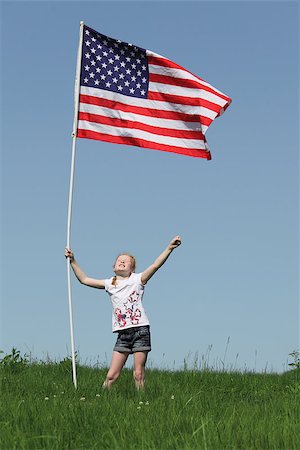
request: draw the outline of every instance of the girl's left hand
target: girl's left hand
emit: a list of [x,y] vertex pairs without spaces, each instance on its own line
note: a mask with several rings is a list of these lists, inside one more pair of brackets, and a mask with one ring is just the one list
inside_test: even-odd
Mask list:
[[181,246],[181,237],[179,236],[177,236],[173,238],[170,243],[169,246],[170,249],[174,249],[178,247],[180,244]]

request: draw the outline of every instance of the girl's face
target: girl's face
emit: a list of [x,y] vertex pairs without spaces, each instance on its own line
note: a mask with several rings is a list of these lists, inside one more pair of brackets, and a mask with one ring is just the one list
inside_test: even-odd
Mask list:
[[116,275],[126,276],[130,276],[133,270],[132,262],[132,258],[130,256],[126,255],[119,255],[116,261],[113,269]]

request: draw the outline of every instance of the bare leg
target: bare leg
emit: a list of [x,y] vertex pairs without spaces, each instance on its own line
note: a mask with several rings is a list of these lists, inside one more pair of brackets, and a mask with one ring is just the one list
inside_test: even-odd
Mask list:
[[148,352],[149,351],[146,351],[142,352],[135,352],[134,355],[134,372],[133,372],[135,384],[136,388],[139,390],[144,388],[145,370],[145,365],[147,360]]
[[123,367],[128,357],[129,353],[123,353],[115,351],[114,350],[112,357],[111,364],[105,380],[102,387],[105,388],[110,388],[112,384],[116,381],[120,374],[121,370]]

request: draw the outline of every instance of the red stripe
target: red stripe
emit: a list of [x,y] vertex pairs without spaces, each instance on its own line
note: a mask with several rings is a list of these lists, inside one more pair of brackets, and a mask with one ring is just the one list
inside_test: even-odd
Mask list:
[[180,69],[191,74],[201,81],[205,81],[199,77],[193,74],[189,71],[183,67],[167,59],[162,58],[158,57],[155,56],[147,55],[148,64],[156,65],[165,67],[170,68]]
[[183,67],[171,61],[170,60],[148,55],[147,57],[149,65],[150,64],[171,68],[180,69],[192,75],[201,81],[206,81],[202,79],[194,74]]
[[168,76],[150,73],[149,75],[149,79],[151,82],[155,82],[159,83],[172,85],[177,86],[202,90],[212,93],[217,96],[225,100],[226,101],[230,101],[230,99],[226,96],[215,91],[214,89],[194,80],[184,79]]
[[203,134],[199,131],[192,130],[190,131],[182,130],[178,130],[153,126],[134,121],[127,120],[114,118],[110,118],[106,116],[98,115],[89,113],[79,112],[79,120],[83,120],[91,122],[104,124],[116,127],[135,129],[146,131],[154,134],[180,138],[204,140]]
[[179,96],[170,94],[155,92],[148,92],[148,100],[162,101],[170,103],[182,104],[186,105],[195,106],[201,106],[216,112],[218,113],[222,108],[221,106],[203,99],[198,98],[194,98],[183,96]]
[[107,134],[99,133],[92,131],[77,129],[77,137],[104,141],[119,144],[131,145],[140,147],[169,152],[190,156],[202,158],[210,160],[211,158],[210,153],[204,150],[190,149],[174,146],[170,146],[132,137],[112,136]]
[[200,122],[206,125],[202,120],[201,116],[193,114],[188,114],[182,113],[142,107],[129,105],[119,102],[101,98],[82,94],[80,96],[80,103],[90,104],[127,112],[159,118],[179,120],[186,122]]

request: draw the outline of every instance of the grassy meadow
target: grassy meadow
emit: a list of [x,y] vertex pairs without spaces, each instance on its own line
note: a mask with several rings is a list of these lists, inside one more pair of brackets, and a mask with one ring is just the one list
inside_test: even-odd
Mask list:
[[209,449],[213,450],[238,449],[300,449],[300,369],[295,369],[283,374],[252,373],[203,370],[162,371],[153,369],[147,370],[145,391],[139,392],[135,390],[131,370],[124,369],[119,379],[111,391],[103,391],[100,387],[108,369],[77,366],[78,390],[73,387],[70,360],[59,363],[32,363],[4,364],[0,365],[1,389],[0,426],[0,449],[7,449]]

